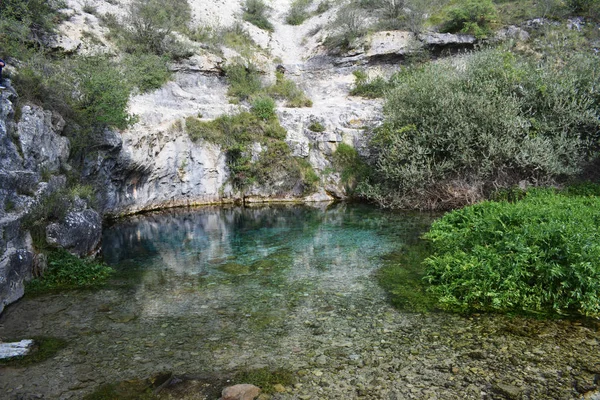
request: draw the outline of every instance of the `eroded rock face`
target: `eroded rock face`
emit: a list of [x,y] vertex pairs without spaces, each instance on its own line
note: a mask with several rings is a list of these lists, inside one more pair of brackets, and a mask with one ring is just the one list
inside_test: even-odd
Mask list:
[[24,167],[28,170],[36,172],[46,170],[49,172],[57,172],[61,166],[66,164],[69,154],[69,140],[65,137],[59,135],[66,124],[60,115],[44,110],[38,106],[26,105],[21,108],[21,118],[17,124],[18,138],[24,159]]

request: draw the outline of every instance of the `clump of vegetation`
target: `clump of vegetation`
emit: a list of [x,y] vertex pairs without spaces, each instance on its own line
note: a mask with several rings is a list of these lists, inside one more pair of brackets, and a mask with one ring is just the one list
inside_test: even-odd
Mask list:
[[243,17],[245,21],[247,21],[260,28],[271,32],[275,29],[272,24],[268,19],[268,7],[263,0],[246,0],[243,11],[244,11]]
[[[14,357],[7,359],[0,359],[0,365],[12,367],[24,367],[41,362],[53,357],[61,350],[67,346],[67,342],[63,339],[52,337],[34,337],[34,346],[30,354],[23,356]],[[8,342],[19,341],[17,340],[5,340]]]
[[264,121],[268,121],[273,119],[276,117],[275,110],[275,103],[273,99],[267,96],[258,97],[252,101],[251,111],[255,116]]
[[365,16],[362,10],[352,7],[344,7],[338,12],[337,16],[332,25],[333,33],[327,37],[323,44],[328,49],[333,52],[338,52],[347,50],[351,48],[354,41],[363,36],[367,33],[367,28],[364,23]]
[[42,277],[35,278],[26,284],[26,292],[29,294],[37,294],[55,290],[59,290],[96,287],[104,285],[106,281],[114,271],[113,269],[98,261],[93,259],[81,259],[71,254],[64,250],[54,250],[48,253],[48,268]]
[[308,127],[309,130],[313,132],[320,133],[325,131],[325,127],[319,122],[317,121],[313,121]]
[[232,64],[225,67],[225,71],[229,85],[228,95],[241,101],[246,100],[252,96],[258,94],[262,89],[262,85],[258,71],[254,65],[250,63],[247,66],[240,63],[236,64]]
[[355,84],[349,93],[354,96],[359,96],[369,98],[380,98],[384,96],[386,91],[391,85],[383,77],[379,76],[371,78],[362,70],[357,70],[352,73],[355,77]]
[[480,201],[493,189],[512,186],[521,181],[542,183],[577,175],[594,156],[599,133],[597,86],[600,78],[598,56],[579,54],[558,64],[552,62],[542,63],[499,50],[489,50],[463,58],[460,70],[450,62],[440,62],[406,70],[387,94],[386,121],[370,139],[372,175],[359,188],[362,195],[385,206],[448,209]]
[[595,317],[600,316],[600,268],[597,261],[600,257],[600,246],[595,245],[600,237],[600,197],[564,196],[547,190],[529,191],[524,199],[515,203],[501,202],[486,202],[451,212],[434,223],[431,229],[424,237],[431,243],[433,254],[425,260],[427,281],[433,285],[431,290],[439,299],[440,304],[450,309],[508,311],[520,310],[538,312],[575,313]]
[[312,101],[306,96],[302,90],[300,90],[294,82],[285,78],[284,74],[280,72],[276,72],[276,83],[266,89],[266,93],[279,99],[287,99],[286,106],[295,108],[308,107],[312,107]]
[[488,36],[491,32],[493,24],[498,18],[496,8],[492,0],[462,0],[449,11],[449,19],[443,24],[443,31],[455,33],[465,33],[472,34],[479,38]]
[[301,25],[304,21],[310,17],[310,13],[306,9],[312,4],[312,0],[294,0],[291,5],[290,9],[286,17],[286,22],[291,25]]
[[171,72],[168,67],[169,59],[165,56],[160,56],[153,54],[129,54],[124,57],[123,64],[125,66],[124,75],[128,83],[132,86],[137,88],[142,94],[162,87],[171,77]]
[[343,142],[338,144],[336,149],[332,156],[332,163],[336,171],[340,173],[342,182],[350,192],[353,192],[359,182],[365,181],[370,171],[369,168],[365,162],[359,155],[355,148]]
[[177,53],[173,51],[178,41],[171,36],[174,31],[185,31],[191,18],[191,9],[187,0],[174,0],[165,3],[159,0],[133,0],[128,11],[127,22],[127,28],[122,29],[122,44],[127,51],[133,53],[139,52],[160,55],[168,54],[177,57]]
[[268,393],[272,393],[274,390],[274,386],[278,384],[285,386],[289,386],[295,383],[295,379],[293,373],[290,371],[278,369],[279,370],[272,370],[267,367],[263,368],[241,371],[236,374],[233,380],[234,383],[247,383],[252,384],[262,389],[263,392]]

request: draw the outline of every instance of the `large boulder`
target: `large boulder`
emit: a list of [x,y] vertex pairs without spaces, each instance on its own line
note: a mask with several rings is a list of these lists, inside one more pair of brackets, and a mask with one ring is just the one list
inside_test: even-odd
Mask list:
[[46,229],[46,241],[52,246],[63,248],[75,255],[79,257],[93,255],[96,251],[100,243],[102,231],[102,220],[99,214],[95,210],[89,209],[69,211],[63,221],[48,225]]

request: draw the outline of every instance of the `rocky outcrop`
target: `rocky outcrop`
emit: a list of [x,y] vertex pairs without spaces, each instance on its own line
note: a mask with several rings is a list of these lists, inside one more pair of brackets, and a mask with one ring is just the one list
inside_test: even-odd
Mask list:
[[68,212],[63,221],[56,222],[51,224],[46,227],[46,240],[49,245],[65,249],[75,255],[80,257],[93,255],[98,248],[101,239],[102,229],[102,218],[95,210],[87,208],[80,210],[73,210]]
[[0,283],[0,312],[9,304],[20,298],[24,293],[24,283],[31,278],[34,272],[41,272],[45,267],[45,257],[39,257],[34,248],[31,236],[24,224],[24,219],[29,210],[44,197],[65,186],[66,179],[53,177],[47,182],[42,181],[42,175],[57,173],[63,168],[69,168],[66,163],[69,152],[69,144],[67,139],[59,135],[65,125],[61,117],[37,107],[28,105],[22,107],[19,122],[15,121],[14,103],[17,98],[16,94],[7,81],[8,88],[0,93]]

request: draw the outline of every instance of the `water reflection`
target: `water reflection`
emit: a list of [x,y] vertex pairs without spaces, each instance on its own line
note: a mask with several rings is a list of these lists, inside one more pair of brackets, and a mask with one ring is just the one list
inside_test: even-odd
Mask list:
[[423,225],[422,216],[418,218],[406,214],[385,212],[366,206],[340,204],[327,207],[291,206],[208,208],[188,210],[176,210],[139,216],[121,221],[105,230],[103,239],[104,259],[122,274],[137,270],[135,289],[136,312],[146,317],[171,316],[192,314],[200,315],[213,308],[211,301],[243,309],[245,314],[273,313],[275,309],[288,314],[302,296],[309,297],[314,290],[347,293],[362,289],[361,279],[379,266],[379,256],[399,247],[402,243],[415,237]]

